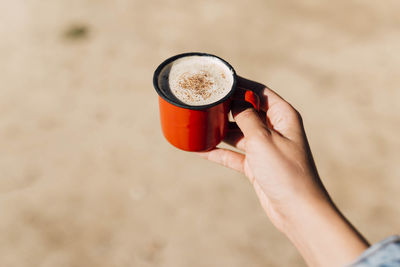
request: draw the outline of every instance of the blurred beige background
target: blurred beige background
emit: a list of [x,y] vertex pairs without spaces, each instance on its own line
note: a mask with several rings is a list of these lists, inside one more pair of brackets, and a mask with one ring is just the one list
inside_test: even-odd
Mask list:
[[250,185],[242,175],[173,148],[163,138],[159,128],[157,97],[151,82],[153,71],[162,60],[181,52],[202,51],[216,54],[228,60],[242,76],[265,83],[290,101],[303,115],[309,139],[322,178],[337,204],[372,243],[400,231],[400,137],[400,70],[399,0],[329,1],[220,1],[68,0],[50,1],[28,0],[2,0],[0,5],[0,266],[9,267],[33,266],[115,267],[136,266],[196,267],[211,266],[304,266],[302,259],[284,236],[274,229],[260,207]]

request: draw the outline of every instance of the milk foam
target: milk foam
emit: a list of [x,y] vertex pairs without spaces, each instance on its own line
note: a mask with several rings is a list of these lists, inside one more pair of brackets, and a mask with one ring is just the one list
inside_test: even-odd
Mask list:
[[158,83],[160,88],[171,93],[179,100],[188,105],[199,106],[213,103],[221,99],[229,93],[233,84],[233,73],[222,61],[217,58],[209,56],[187,56],[176,60],[164,67],[160,74]]

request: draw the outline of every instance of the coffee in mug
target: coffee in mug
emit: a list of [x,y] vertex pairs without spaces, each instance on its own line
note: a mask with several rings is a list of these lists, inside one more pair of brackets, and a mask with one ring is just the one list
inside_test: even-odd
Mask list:
[[233,83],[233,74],[227,65],[225,65],[219,58],[208,56],[186,56],[178,59],[170,63],[163,68],[158,78],[158,85],[168,94],[185,104],[195,106],[200,106],[210,104],[216,102],[226,96],[231,90]]

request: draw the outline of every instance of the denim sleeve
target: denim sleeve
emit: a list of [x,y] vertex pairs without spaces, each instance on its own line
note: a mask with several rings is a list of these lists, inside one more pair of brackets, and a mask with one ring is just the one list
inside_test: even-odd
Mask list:
[[356,261],[347,267],[400,267],[400,236],[392,236],[378,243],[371,246],[364,252],[361,255]]

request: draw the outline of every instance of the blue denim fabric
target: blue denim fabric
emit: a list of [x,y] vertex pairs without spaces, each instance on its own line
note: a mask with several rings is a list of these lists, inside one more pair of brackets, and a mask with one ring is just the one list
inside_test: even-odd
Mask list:
[[347,267],[400,267],[400,236],[392,236],[378,243],[373,245],[366,250],[356,261]]

